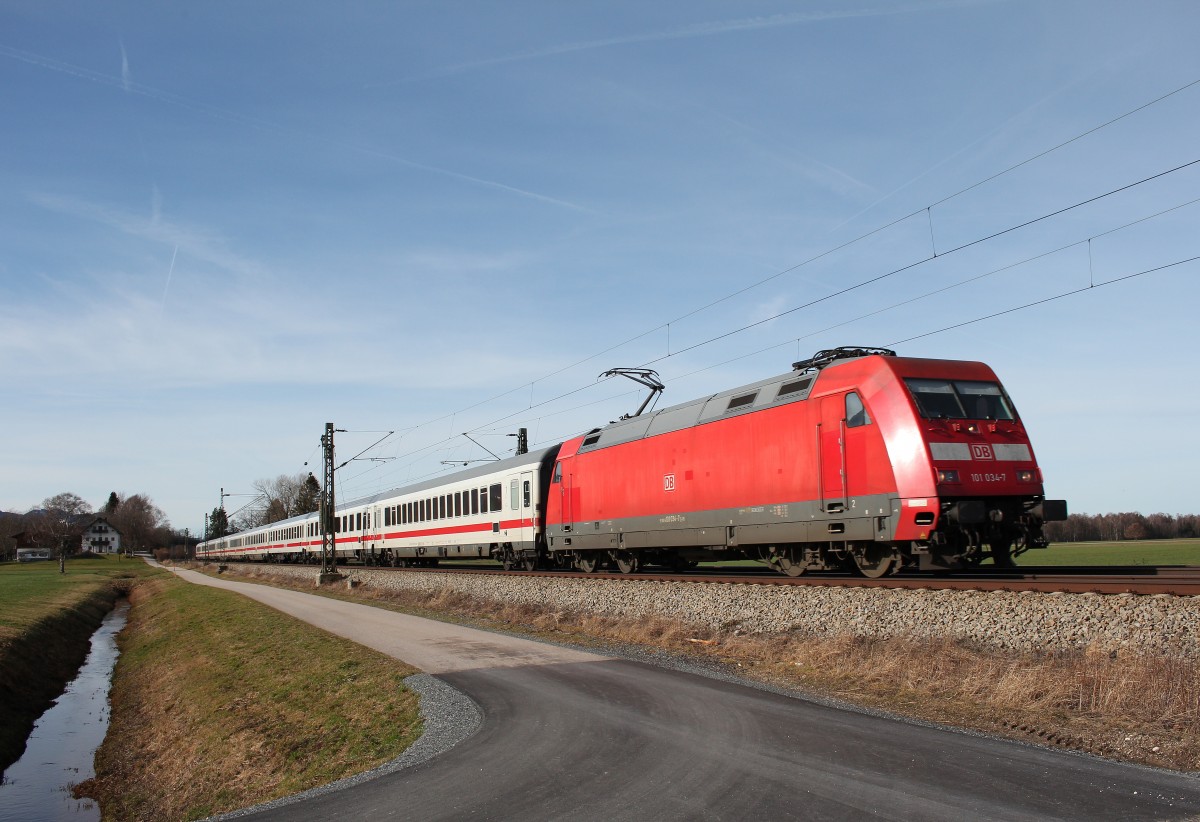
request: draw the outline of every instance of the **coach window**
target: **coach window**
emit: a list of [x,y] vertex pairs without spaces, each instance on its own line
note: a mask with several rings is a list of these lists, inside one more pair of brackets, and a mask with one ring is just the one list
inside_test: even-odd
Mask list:
[[454,505],[454,517],[461,517],[463,512],[462,509],[462,494],[457,492],[453,495]]
[[510,483],[510,505],[512,510],[517,510],[519,507],[519,481],[514,479]]
[[502,510],[502,485],[498,483],[489,486],[489,510],[493,512],[497,512]]
[[391,514],[392,510],[390,507],[384,509],[384,523],[385,527],[391,525]]
[[846,395],[845,403],[846,409],[846,424],[848,428],[860,427],[870,424],[871,421],[861,400],[856,392],[851,392]]
[[362,530],[363,526],[362,517],[362,513],[358,512],[355,517],[356,521],[354,530]]
[[531,505],[531,483],[527,479],[523,484],[523,507],[528,509]]
[[473,488],[470,492],[471,502],[471,513],[474,515],[479,513],[479,494],[478,489]]
[[441,495],[439,502],[439,518],[444,520],[447,516],[447,498],[445,495]]

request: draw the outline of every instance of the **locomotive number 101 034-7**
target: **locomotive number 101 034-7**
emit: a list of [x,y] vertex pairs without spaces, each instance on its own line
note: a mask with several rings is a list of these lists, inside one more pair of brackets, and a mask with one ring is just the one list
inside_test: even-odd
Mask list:
[[1007,481],[1007,474],[1003,473],[972,473],[970,476],[971,480],[975,482],[1003,482]]

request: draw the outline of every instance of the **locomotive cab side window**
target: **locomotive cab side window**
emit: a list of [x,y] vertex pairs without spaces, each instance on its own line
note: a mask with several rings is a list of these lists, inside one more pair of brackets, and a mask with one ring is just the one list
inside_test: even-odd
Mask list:
[[853,428],[871,424],[871,420],[859,396],[856,392],[849,392],[845,397],[846,424],[847,428]]

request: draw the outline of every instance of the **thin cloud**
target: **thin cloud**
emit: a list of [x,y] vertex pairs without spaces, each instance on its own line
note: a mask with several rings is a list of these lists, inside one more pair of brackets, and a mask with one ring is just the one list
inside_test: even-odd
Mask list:
[[121,78],[88,69],[43,56],[0,45],[0,55],[46,69],[140,95],[156,101],[193,111],[206,116],[261,130],[390,161],[418,170],[477,186],[490,188],[558,207],[585,212],[591,210],[581,205],[498,181],[478,177],[449,169],[412,160],[394,154],[301,131],[276,123],[207,104],[137,82],[126,76],[124,58]]
[[181,248],[192,257],[211,263],[227,271],[253,277],[259,276],[264,272],[259,264],[227,249],[223,241],[213,233],[164,220],[156,204],[149,218],[124,211],[120,209],[76,198],[49,194],[33,194],[30,198],[34,204],[51,211],[98,223],[135,237]]

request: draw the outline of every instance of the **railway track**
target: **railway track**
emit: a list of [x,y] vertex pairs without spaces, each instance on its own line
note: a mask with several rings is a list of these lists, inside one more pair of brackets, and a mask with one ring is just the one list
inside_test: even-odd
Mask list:
[[1200,596],[1200,567],[1166,566],[1035,567],[1012,569],[977,569],[968,575],[903,574],[876,579],[820,573],[789,577],[768,570],[711,568],[684,573],[640,573],[556,571],[506,571],[499,569],[443,565],[431,568],[372,568],[376,570],[416,573],[438,573],[615,580],[643,582],[674,582],[923,589],[942,590],[1018,591],[1071,593],[1194,596]]

